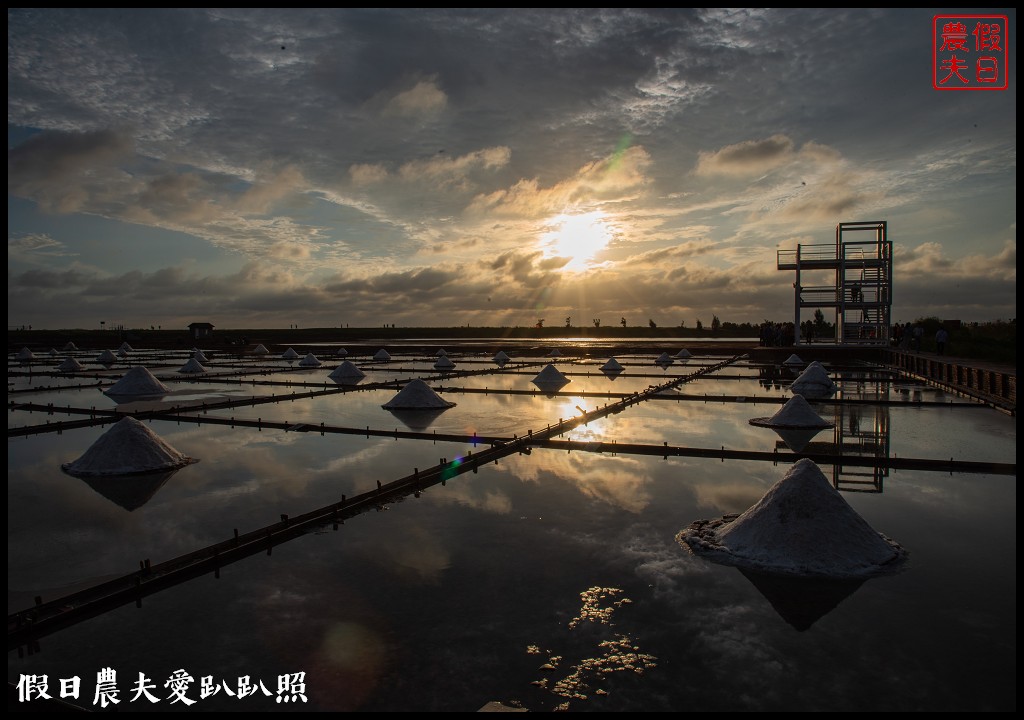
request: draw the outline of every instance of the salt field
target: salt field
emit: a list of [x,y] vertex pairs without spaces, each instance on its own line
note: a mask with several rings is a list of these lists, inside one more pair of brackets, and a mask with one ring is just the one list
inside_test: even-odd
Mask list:
[[[281,345],[243,352],[117,348],[16,349],[8,355],[9,684],[46,676],[50,695],[60,697],[61,679],[81,678],[80,706],[92,708],[100,671],[115,670],[121,711],[476,711],[491,701],[532,711],[1014,711],[1016,706],[1016,417],[869,363],[823,361],[804,400],[788,405],[810,361],[773,365],[671,344],[612,352],[567,341],[468,345],[445,340],[372,345]],[[899,547],[901,563],[893,572],[793,578],[720,563],[690,551],[676,537],[696,521],[740,518],[795,468],[824,478],[832,505]],[[121,453],[119,462],[167,448],[160,471],[106,472],[105,437],[126,414],[140,421],[139,449]],[[264,544],[193,572],[164,572],[166,562],[254,534]],[[76,592],[135,575],[137,595],[80,612]],[[291,534],[287,525],[316,510],[328,517]],[[792,536],[776,526],[743,538]]]

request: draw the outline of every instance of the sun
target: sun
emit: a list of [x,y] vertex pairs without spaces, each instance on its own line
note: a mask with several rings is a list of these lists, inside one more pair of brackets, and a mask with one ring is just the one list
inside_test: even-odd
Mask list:
[[550,219],[545,225],[547,231],[541,235],[540,244],[546,256],[568,258],[569,262],[562,268],[567,270],[581,271],[586,269],[596,255],[607,246],[614,236],[605,214],[601,210],[580,214],[563,213]]

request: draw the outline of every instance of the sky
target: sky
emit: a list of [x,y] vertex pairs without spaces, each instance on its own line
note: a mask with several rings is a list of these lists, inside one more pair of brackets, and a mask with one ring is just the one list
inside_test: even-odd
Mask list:
[[[1016,30],[1014,9],[261,9],[8,9],[8,326],[41,328],[180,327],[207,321],[219,328],[513,326],[614,324],[669,326],[793,319],[793,272],[777,270],[777,250],[833,242],[838,222],[885,221],[894,247],[893,320],[903,322],[922,317],[982,321],[1016,318]],[[933,17],[954,12],[1007,14],[1008,89],[946,92],[933,88]]]

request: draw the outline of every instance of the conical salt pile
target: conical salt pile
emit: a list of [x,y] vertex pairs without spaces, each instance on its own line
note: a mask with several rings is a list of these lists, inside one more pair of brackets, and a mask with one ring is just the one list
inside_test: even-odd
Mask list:
[[446,351],[443,348],[438,350],[435,354],[436,357],[443,357],[447,355]]
[[123,359],[124,358],[128,357],[129,353],[130,352],[126,350],[122,348],[121,347],[116,353],[118,357]]
[[822,365],[816,362],[812,362],[791,385],[791,391],[796,394],[805,395],[812,397],[825,397],[834,393],[837,388]]
[[804,364],[803,360],[799,356],[795,354],[791,354],[783,363],[783,365],[790,366],[800,366]]
[[131,369],[109,389],[103,393],[109,396],[117,395],[124,396],[136,395],[140,396],[153,395],[163,395],[169,393],[170,389],[156,378],[149,370],[142,366],[138,366]]
[[655,362],[657,365],[667,367],[673,363],[673,358],[666,353],[668,352],[663,352],[656,360]]
[[572,381],[562,373],[552,364],[549,364],[542,369],[542,371],[531,381],[540,388],[547,390],[557,390]]
[[493,357],[493,362],[497,364],[502,365],[508,362],[511,358],[504,351],[500,351]]
[[361,379],[366,375],[355,365],[351,361],[345,360],[334,370],[329,375],[330,379],[338,380]]
[[434,369],[441,370],[447,370],[451,369],[455,367],[455,363],[451,359],[446,356],[442,356],[433,364]]
[[111,364],[116,362],[117,358],[113,352],[109,350],[104,350],[101,354],[96,357],[95,361],[104,364]]
[[130,416],[120,420],[105,433],[77,460],[62,465],[63,471],[76,476],[117,475],[161,471],[181,467],[196,461],[172,447],[141,422]]
[[373,359],[379,361],[391,361],[391,355],[387,351],[382,348],[374,355]]
[[207,357],[201,350],[197,349],[194,352],[192,357],[199,363],[201,364],[209,362]]
[[550,351],[547,355],[547,357],[560,357],[561,355],[560,351],[556,348]]
[[418,379],[412,380],[387,403],[381,406],[385,409],[433,409],[454,407],[456,403],[443,400],[425,381]]
[[620,372],[624,369],[622,365],[613,357],[608,360],[605,364],[600,367],[601,371],[606,372]]
[[57,370],[61,372],[77,372],[82,370],[83,366],[74,358],[65,358],[58,366]]
[[257,355],[264,355],[269,354],[269,350],[262,344],[258,344],[252,352]]
[[677,535],[677,541],[691,552],[717,562],[766,573],[800,577],[841,578],[861,578],[895,571],[907,557],[907,552],[896,542],[877,532],[855,511],[832,485],[813,461],[802,458],[754,505],[734,520],[696,521]]
[[63,350],[69,352],[73,351],[77,351],[78,349],[74,342],[69,341],[64,347]]
[[23,347],[16,356],[18,360],[31,360],[35,358],[33,352],[27,347]]
[[316,357],[313,353],[308,353],[298,364],[299,366],[306,367],[319,367],[322,363]]
[[342,347],[337,350],[336,355],[337,356],[341,357],[345,357],[348,355],[348,351],[343,347]]
[[59,352],[54,348],[51,348],[48,353],[51,357],[55,357],[59,356]]
[[673,356],[673,357],[677,359],[684,359],[692,357],[692,354],[686,349],[682,349]]
[[207,372],[207,369],[195,357],[191,357],[177,372],[179,373],[188,374],[195,374]]
[[299,354],[292,348],[290,347],[281,355],[282,359],[290,360],[294,360],[300,358]]
[[790,400],[786,402],[780,410],[771,417],[749,419],[750,424],[764,427],[799,428],[821,428],[834,427],[834,423],[826,420],[818,415],[802,395],[794,395]]
[[119,349],[127,353],[132,352],[133,352],[133,348],[126,342],[123,342]]

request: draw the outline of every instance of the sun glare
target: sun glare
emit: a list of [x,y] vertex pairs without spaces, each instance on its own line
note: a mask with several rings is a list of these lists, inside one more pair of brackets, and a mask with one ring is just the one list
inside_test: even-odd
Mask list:
[[595,211],[583,214],[561,214],[549,220],[546,224],[547,231],[542,235],[540,241],[542,249],[548,257],[561,257],[570,259],[563,269],[578,271],[584,270],[598,253],[607,246],[614,236],[603,211]]

